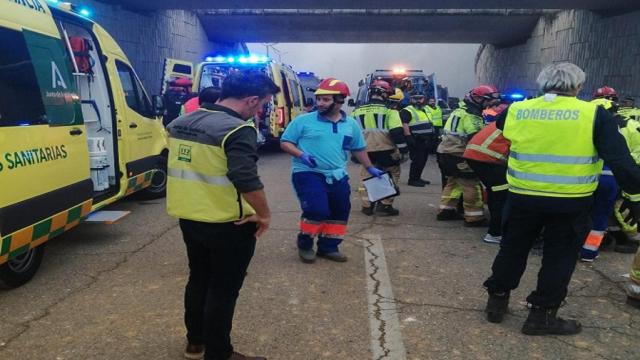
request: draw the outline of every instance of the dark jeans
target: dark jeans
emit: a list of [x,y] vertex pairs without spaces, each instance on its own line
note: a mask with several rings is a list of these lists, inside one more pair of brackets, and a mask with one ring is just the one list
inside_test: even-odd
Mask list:
[[426,138],[416,137],[414,145],[409,147],[411,163],[410,165],[409,180],[417,180],[421,179],[422,173],[426,165],[428,159],[428,155],[429,151],[428,142]]
[[507,169],[506,165],[501,165],[476,161],[467,158],[468,163],[485,187],[487,192],[487,201],[490,214],[490,221],[488,233],[493,236],[502,236],[502,227],[503,209],[508,193],[507,189],[496,190],[495,187],[504,186],[507,184],[506,173]]
[[237,226],[232,223],[214,224],[180,219],[180,224],[187,250],[190,272],[185,294],[185,323],[187,330],[187,338],[190,343],[199,345],[204,344],[206,348],[205,360],[227,360],[233,351],[230,336],[235,306],[249,264],[254,253],[256,241],[255,232],[257,228],[255,222]]
[[483,283],[490,294],[508,292],[518,287],[521,277],[525,270],[529,252],[541,229],[544,240],[542,266],[538,274],[537,288],[526,298],[530,304],[545,308],[558,307],[566,297],[569,283],[577,261],[578,253],[590,228],[589,214],[593,201],[592,197],[572,199],[520,195],[509,192],[504,211],[503,236],[499,251],[492,266],[492,275]]

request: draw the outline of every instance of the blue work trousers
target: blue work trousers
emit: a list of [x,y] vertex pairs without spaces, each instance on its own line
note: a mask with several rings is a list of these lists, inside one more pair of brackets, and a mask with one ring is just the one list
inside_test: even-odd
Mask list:
[[300,232],[297,239],[297,244],[300,249],[313,249],[314,237],[318,235],[317,252],[322,253],[338,252],[338,246],[342,241],[345,233],[351,207],[350,198],[350,187],[347,177],[328,183],[324,175],[313,172],[297,172],[292,175],[292,180],[302,211],[300,226]]
[[591,212],[592,226],[592,230],[605,232],[607,230],[609,217],[612,215],[619,190],[616,180],[613,175],[601,175],[598,186],[594,194],[594,205]]

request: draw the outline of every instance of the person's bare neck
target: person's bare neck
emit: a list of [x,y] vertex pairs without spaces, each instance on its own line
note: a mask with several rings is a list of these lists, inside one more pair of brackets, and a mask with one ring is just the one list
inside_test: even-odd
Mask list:
[[226,99],[218,101],[217,104],[221,106],[223,106],[232,110],[239,114],[242,114],[243,105],[242,101],[237,99],[231,98],[226,98]]
[[333,112],[325,116],[326,118],[335,123],[336,123],[342,119],[342,113],[338,110],[337,112]]

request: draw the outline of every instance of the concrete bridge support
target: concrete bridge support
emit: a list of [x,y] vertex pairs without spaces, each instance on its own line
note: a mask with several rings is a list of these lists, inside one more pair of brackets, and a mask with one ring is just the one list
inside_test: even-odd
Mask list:
[[614,16],[604,16],[588,10],[569,10],[541,17],[528,40],[523,44],[502,48],[491,45],[482,45],[478,52],[476,62],[476,73],[479,83],[493,83],[502,89],[516,88],[525,90],[532,95],[537,94],[536,78],[540,70],[549,63],[568,61],[577,64],[587,73],[587,81],[581,97],[589,98],[595,89],[605,84],[614,87],[623,96],[632,96],[640,101],[640,11],[636,11]]

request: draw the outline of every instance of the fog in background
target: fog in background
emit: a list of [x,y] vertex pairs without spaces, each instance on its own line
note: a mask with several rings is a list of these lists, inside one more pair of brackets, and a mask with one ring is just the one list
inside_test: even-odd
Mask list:
[[[395,67],[404,67],[408,69],[424,70],[427,75],[435,71],[437,83],[449,87],[450,96],[462,97],[470,88],[476,85],[474,65],[478,44],[373,44],[277,43],[269,46],[269,56],[292,66],[297,71],[308,71],[315,72],[320,78],[333,77],[346,81],[354,94],[357,90],[357,82],[367,74],[377,69],[391,69]],[[252,53],[261,54],[267,53],[265,44],[252,43],[247,45]]]

